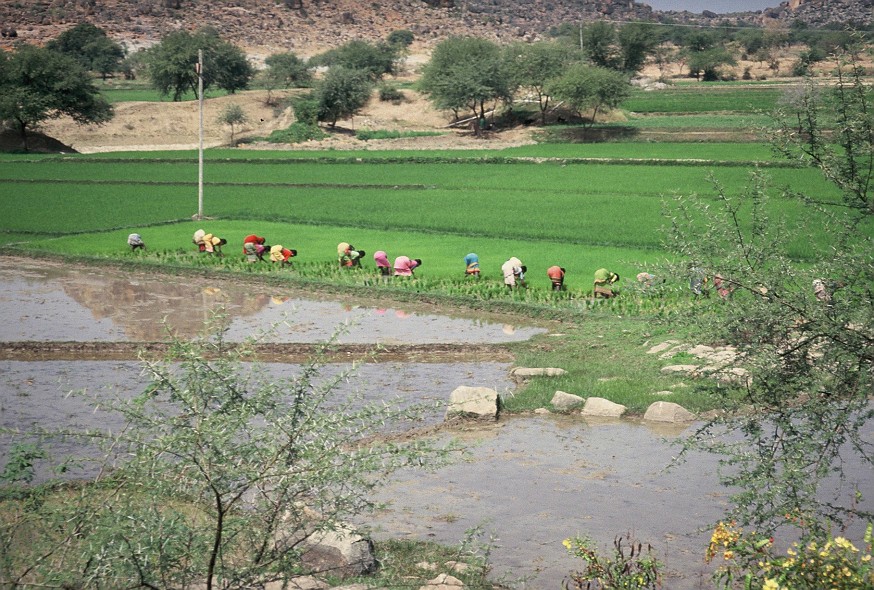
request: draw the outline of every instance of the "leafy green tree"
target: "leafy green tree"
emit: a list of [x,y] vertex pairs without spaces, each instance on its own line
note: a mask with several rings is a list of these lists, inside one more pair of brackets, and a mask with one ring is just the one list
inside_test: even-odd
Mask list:
[[436,46],[419,82],[419,88],[428,95],[437,109],[453,111],[458,116],[459,111],[466,110],[478,119],[485,120],[487,104],[491,103],[495,108],[499,102],[511,100],[513,92],[513,80],[500,47],[491,41],[472,37],[453,37],[443,41]]
[[113,108],[100,94],[88,74],[75,59],[52,50],[20,43],[13,52],[0,54],[0,120],[12,125],[20,134],[23,149],[27,149],[27,131],[45,120],[68,116],[80,124],[104,123],[113,117]]
[[[717,185],[717,197],[679,196],[669,205],[670,243],[683,260],[713,277],[717,272],[735,289],[732,296],[719,302],[699,301],[689,313],[675,317],[697,333],[736,347],[749,374],[732,385],[701,386],[722,402],[723,412],[686,440],[688,446],[721,454],[721,481],[735,490],[729,518],[766,536],[779,527],[798,527],[802,534],[822,538],[833,525],[837,530],[853,518],[872,519],[873,514],[859,500],[862,492],[843,479],[843,465],[851,454],[866,469],[874,467],[870,434],[874,385],[874,203],[874,98],[865,80],[865,71],[853,54],[839,64],[837,84],[819,87],[811,83],[786,99],[778,111],[774,147],[792,162],[817,168],[836,189],[833,194],[802,194],[781,189],[782,196],[803,205],[804,213],[791,221],[774,214],[782,209],[768,206],[772,191],[763,175],[756,174],[748,190],[734,196]],[[811,235],[810,225],[832,237],[829,248],[800,256],[794,246],[800,236]]]
[[412,31],[405,29],[393,30],[387,37],[386,40],[392,46],[400,48],[407,48],[412,44],[415,39],[414,33]]
[[351,117],[364,107],[370,98],[373,88],[373,83],[365,71],[349,69],[341,66],[334,66],[328,70],[324,77],[317,86],[314,93],[318,101],[318,120],[328,123],[330,127],[334,127],[339,119]]
[[111,40],[101,28],[89,23],[81,23],[61,33],[56,39],[51,40],[46,44],[47,48],[55,50],[75,58],[86,70],[97,72],[105,79],[109,74],[119,70],[121,62],[124,57],[124,50],[120,44]]
[[569,67],[564,75],[549,84],[548,90],[557,100],[561,100],[584,119],[587,112],[591,113],[589,120],[590,127],[602,111],[615,108],[630,95],[630,84],[628,78],[623,74],[614,70],[577,63]]
[[306,62],[291,52],[272,54],[265,59],[265,79],[271,87],[289,88],[294,87],[308,87],[313,82],[312,69]]
[[172,94],[173,100],[178,102],[186,92],[192,92],[197,96],[198,86],[198,74],[196,68],[198,61],[198,51],[203,50],[203,86],[204,92],[213,87],[218,87],[230,93],[247,88],[250,81],[254,74],[254,70],[242,50],[220,38],[218,32],[211,28],[203,28],[192,34],[182,30],[176,31],[167,35],[156,45],[148,50],[146,57],[148,75],[154,88],[164,95]]
[[508,47],[506,53],[506,60],[510,71],[513,77],[513,86],[529,91],[537,100],[541,115],[541,123],[546,124],[546,114],[550,104],[550,95],[546,92],[546,88],[549,83],[561,75],[570,58],[570,52],[565,46],[556,42],[538,42],[529,44],[522,43],[514,44]]
[[625,25],[620,28],[617,35],[617,39],[619,47],[619,69],[624,72],[632,74],[642,70],[649,56],[653,54],[655,48],[660,42],[660,37],[655,26],[646,24],[635,23]]
[[352,70],[360,70],[368,73],[372,80],[380,80],[384,75],[395,73],[400,47],[386,42],[373,44],[362,40],[353,40],[317,56],[312,57],[309,64],[321,66],[339,66]]
[[593,65],[604,68],[619,69],[621,59],[618,53],[616,28],[613,24],[603,21],[594,21],[583,28],[582,37],[583,51],[586,57]]
[[217,119],[218,124],[229,125],[231,132],[231,145],[235,145],[235,129],[237,125],[242,125],[249,121],[242,107],[238,104],[229,104],[222,110]]
[[726,65],[734,65],[736,61],[730,52],[726,49],[722,47],[714,47],[704,50],[691,52],[687,54],[687,64],[691,74],[697,79],[705,81],[715,81],[719,79],[720,75],[720,67]]
[[[234,590],[288,584],[304,572],[301,557],[310,539],[327,531],[348,532],[352,518],[373,510],[372,492],[397,468],[442,464],[449,453],[425,441],[396,442],[390,435],[414,426],[421,417],[422,407],[362,400],[354,394],[339,400],[334,389],[354,372],[354,367],[330,376],[321,373],[329,343],[293,375],[282,377],[251,361],[254,341],[233,347],[218,334],[191,341],[172,340],[166,358],[143,361],[143,371],[152,381],[138,396],[113,395],[104,391],[92,401],[124,418],[126,427],[117,432],[59,432],[100,443],[106,458],[97,462],[97,476],[87,485],[22,489],[22,503],[9,502],[0,533],[0,567],[10,587],[105,588],[197,588]],[[25,448],[24,467],[40,456]],[[60,490],[54,500],[46,501],[53,489]]]

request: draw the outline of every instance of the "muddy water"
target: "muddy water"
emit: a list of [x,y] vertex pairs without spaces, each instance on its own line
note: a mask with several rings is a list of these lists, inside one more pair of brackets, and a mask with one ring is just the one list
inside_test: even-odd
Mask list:
[[471,445],[470,461],[445,468],[435,473],[408,473],[396,478],[383,493],[390,506],[373,521],[377,536],[433,540],[454,544],[472,527],[482,527],[484,540],[493,535],[492,561],[495,575],[505,576],[515,588],[558,589],[567,573],[583,565],[567,555],[562,540],[577,534],[592,538],[606,553],[616,536],[628,533],[654,547],[654,555],[666,564],[665,588],[676,590],[712,588],[703,555],[710,534],[698,528],[717,520],[725,509],[726,492],[715,485],[715,463],[709,456],[694,456],[691,461],[666,472],[675,450],[665,441],[675,438],[683,428],[658,428],[628,421],[585,421],[579,417],[533,416],[503,419],[495,426],[469,433],[465,440]]
[[[665,587],[677,590],[712,588],[702,556],[710,535],[697,529],[721,517],[728,493],[717,485],[713,457],[697,455],[671,472],[664,471],[675,451],[666,441],[682,434],[679,430],[662,430],[630,421],[593,423],[578,417],[528,416],[501,419],[497,425],[479,426],[459,434],[470,446],[470,460],[430,473],[402,473],[389,482],[382,496],[391,506],[363,524],[374,527],[375,537],[404,537],[458,543],[468,528],[479,526],[496,539],[490,556],[495,575],[517,580],[513,586],[528,589],[556,589],[569,571],[582,565],[566,556],[560,541],[574,534],[588,535],[608,551],[615,536],[628,532],[655,547],[657,557],[667,564]],[[283,342],[317,341],[330,334],[339,319],[355,318],[359,323],[342,336],[347,342],[433,344],[449,342],[506,342],[530,337],[539,329],[441,316],[420,311],[358,306],[344,302],[309,300],[273,289],[260,289],[216,281],[169,279],[0,258],[0,279],[5,287],[0,295],[0,342],[144,342],[165,340],[162,317],[182,335],[198,333],[213,310],[222,307],[230,314],[230,338],[243,338],[283,320],[273,338]],[[67,360],[32,361],[2,360],[0,364],[0,427],[25,429],[35,426],[117,427],[121,421],[68,391],[85,388],[94,396],[132,395],[145,385],[135,362]],[[457,385],[483,385],[511,394],[507,362],[390,362],[364,365],[338,395],[356,392],[370,400],[444,401]],[[874,489],[874,473],[849,466],[861,490]],[[297,371],[296,365],[274,364],[270,367],[279,377]],[[429,425],[441,421],[443,411],[437,408],[425,418]],[[9,445],[0,441],[0,465]],[[327,377],[344,367],[329,366]]]
[[451,343],[499,343],[525,340],[544,330],[500,322],[452,317],[397,307],[366,307],[347,302],[302,297],[277,287],[263,288],[199,278],[180,278],[124,273],[98,268],[70,268],[59,264],[0,257],[0,281],[4,285],[0,297],[0,342],[36,341],[55,342],[104,342],[113,341],[150,342],[166,340],[168,327],[181,336],[192,336],[201,332],[205,323],[220,309],[226,314],[227,339],[236,341],[273,328],[263,340],[267,342],[320,342],[331,336],[338,327],[343,329],[338,339],[340,343],[424,344]]

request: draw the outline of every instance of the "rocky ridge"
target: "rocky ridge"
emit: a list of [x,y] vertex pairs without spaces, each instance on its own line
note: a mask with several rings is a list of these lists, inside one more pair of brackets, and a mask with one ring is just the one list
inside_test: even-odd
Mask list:
[[133,50],[153,44],[168,32],[177,29],[193,30],[206,24],[217,28],[226,39],[244,48],[256,58],[283,51],[291,51],[306,57],[354,39],[376,40],[385,38],[392,30],[407,29],[414,33],[420,48],[427,49],[446,37],[454,35],[474,35],[502,42],[540,39],[550,28],[563,23],[607,19],[618,22],[630,21],[713,24],[753,23],[762,25],[787,24],[799,20],[815,25],[851,21],[868,24],[874,20],[874,0],[791,0],[764,11],[728,14],[653,11],[649,5],[628,0],[420,0],[373,0],[368,2],[353,0],[230,0],[223,2],[197,0],[20,0],[16,2],[0,2],[0,47],[9,49],[18,41],[41,44],[79,22],[90,22],[106,30],[110,36]]

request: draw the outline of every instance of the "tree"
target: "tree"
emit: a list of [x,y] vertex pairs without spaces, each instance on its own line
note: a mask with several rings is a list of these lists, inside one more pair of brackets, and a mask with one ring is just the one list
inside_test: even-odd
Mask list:
[[164,95],[172,94],[174,101],[179,101],[185,93],[190,91],[197,95],[199,81],[196,69],[199,49],[203,51],[203,92],[214,86],[232,93],[246,88],[254,73],[254,69],[240,49],[233,45],[222,40],[214,29],[204,28],[192,34],[182,30],[168,34],[156,45],[147,51],[146,58],[148,75],[154,88]]
[[[837,530],[854,518],[870,519],[874,516],[860,501],[851,483],[842,479],[843,458],[854,453],[864,465],[874,466],[870,428],[874,412],[869,399],[874,386],[874,255],[871,223],[874,218],[874,97],[865,82],[864,71],[853,54],[839,64],[836,85],[819,87],[810,83],[800,92],[786,98],[779,110],[773,147],[793,162],[818,169],[835,188],[834,193],[800,194],[785,189],[779,209],[771,206],[767,178],[757,173],[745,194],[731,195],[717,185],[717,199],[682,195],[669,205],[670,243],[683,260],[711,275],[718,273],[735,288],[734,295],[717,306],[705,301],[694,306],[690,314],[675,318],[698,333],[737,347],[751,375],[732,386],[706,387],[722,402],[724,413],[699,429],[686,441],[688,446],[722,454],[721,482],[734,488],[730,518],[765,535],[781,527],[797,527],[802,534],[822,538],[832,526]],[[806,225],[815,225],[832,239],[820,249],[799,247],[799,237],[812,235]],[[801,209],[797,215],[784,217],[788,199]]]
[[620,61],[616,44],[617,40],[616,28],[613,24],[603,21],[594,21],[582,29],[582,43],[584,54],[593,65],[605,68],[618,69]]
[[546,113],[549,107],[551,97],[546,91],[547,85],[554,79],[559,77],[570,58],[570,54],[566,47],[556,42],[540,42],[529,44],[519,43],[508,47],[506,60],[513,78],[513,85],[528,90],[537,98],[541,116],[541,123],[546,124]]
[[310,59],[310,65],[329,66],[341,66],[347,69],[365,71],[374,81],[380,79],[385,75],[394,73],[401,46],[391,44],[387,42],[374,44],[361,40],[352,40],[336,48]]
[[265,59],[265,79],[271,87],[279,86],[283,88],[298,87],[308,87],[312,81],[312,69],[306,62],[290,52],[276,54],[272,54]]
[[647,59],[654,51],[660,40],[658,33],[653,25],[635,23],[624,25],[619,29],[617,37],[619,48],[619,70],[631,74],[635,73],[641,70],[645,64]]
[[[144,359],[143,370],[152,382],[140,393],[113,396],[105,390],[92,401],[124,418],[127,427],[118,432],[57,432],[98,442],[105,453],[90,484],[21,489],[21,509],[4,516],[1,547],[4,581],[15,587],[34,585],[73,588],[198,588],[233,590],[287,584],[305,572],[301,557],[311,539],[329,531],[348,533],[352,518],[375,508],[370,494],[397,468],[444,463],[448,452],[424,441],[396,442],[392,435],[416,425],[422,414],[422,406],[403,407],[398,403],[368,402],[353,394],[338,400],[334,388],[354,374],[355,365],[332,376],[321,374],[328,343],[292,376],[279,376],[253,360],[253,341],[234,346],[224,341],[220,331],[193,341],[171,340],[166,358]],[[18,456],[24,463],[39,460],[39,454],[26,448]],[[23,531],[31,543],[12,543],[9,536]],[[63,501],[46,500],[55,488]]]
[[231,146],[235,145],[235,126],[248,122],[248,118],[240,105],[236,104],[229,104],[221,112],[217,120],[218,123],[229,126],[231,130]]
[[436,108],[453,111],[456,115],[462,110],[466,110],[479,120],[485,121],[487,103],[493,103],[495,108],[500,101],[509,101],[513,95],[512,78],[499,46],[488,40],[470,37],[453,37],[443,41],[435,47],[431,59],[424,68],[419,84],[420,89],[429,96]]
[[102,29],[90,23],[81,23],[61,33],[56,39],[48,41],[46,47],[73,57],[87,70],[100,73],[103,79],[119,69],[121,62],[124,57],[124,50],[120,44],[110,39]]
[[340,66],[334,66],[328,70],[323,80],[319,83],[314,93],[319,103],[318,120],[329,124],[333,128],[339,119],[350,117],[359,111],[369,101],[373,88],[372,82],[366,72],[350,69]]
[[390,45],[404,50],[412,44],[415,38],[414,34],[412,31],[405,29],[393,30],[387,37],[386,40]]
[[101,95],[86,72],[75,59],[51,50],[21,43],[13,52],[0,55],[0,119],[13,125],[19,132],[23,148],[27,150],[27,131],[45,120],[68,116],[80,124],[104,123],[113,117],[113,108]]
[[715,81],[719,79],[719,68],[724,65],[732,65],[737,62],[727,49],[720,47],[714,47],[700,51],[694,51],[687,54],[688,65],[691,75],[700,80],[707,81]]
[[582,117],[588,111],[592,113],[589,119],[589,127],[594,123],[599,113],[606,109],[614,109],[630,95],[630,84],[628,78],[621,73],[607,68],[590,66],[582,63],[578,63],[569,67],[565,74],[550,84],[547,90],[558,100],[562,100]]

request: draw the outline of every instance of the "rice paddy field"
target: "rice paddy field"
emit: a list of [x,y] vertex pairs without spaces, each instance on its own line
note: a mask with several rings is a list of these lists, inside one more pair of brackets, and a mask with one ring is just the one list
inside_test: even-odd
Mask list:
[[[637,127],[664,131],[696,129],[705,141],[637,140],[580,143],[552,142],[502,149],[435,151],[319,151],[215,149],[205,153],[202,221],[191,221],[198,208],[198,161],[196,151],[122,152],[87,155],[0,155],[0,244],[5,251],[120,260],[129,263],[284,275],[290,281],[325,282],[369,288],[375,275],[371,253],[384,249],[391,259],[403,254],[425,261],[413,279],[377,288],[483,299],[514,299],[547,304],[589,298],[594,270],[605,267],[620,274],[626,287],[638,272],[652,270],[669,257],[664,247],[665,203],[680,195],[715,196],[718,184],[731,194],[742,194],[754,174],[764,175],[774,196],[793,190],[835,199],[840,195],[815,172],[776,158],[764,139],[744,142],[706,141],[708,132],[742,130],[762,134],[783,90],[779,84],[711,85],[635,92],[622,108],[625,118],[610,128]],[[299,251],[292,269],[245,263],[241,248],[242,237],[252,232]],[[501,283],[500,265],[513,255],[528,266],[528,291],[509,294]],[[336,268],[336,244],[346,241],[367,252],[363,269],[345,273]],[[228,239],[223,258],[200,255],[190,241],[198,228]],[[828,236],[799,235],[790,252],[803,263],[828,244]],[[770,215],[790,225],[805,214],[794,200],[775,198]],[[555,264],[567,268],[566,293],[551,295],[545,269]],[[464,256],[471,251],[480,255],[482,278],[475,282],[464,277]],[[132,232],[141,233],[149,249],[131,254],[125,239]],[[113,100],[126,100],[122,91],[113,91]]]

